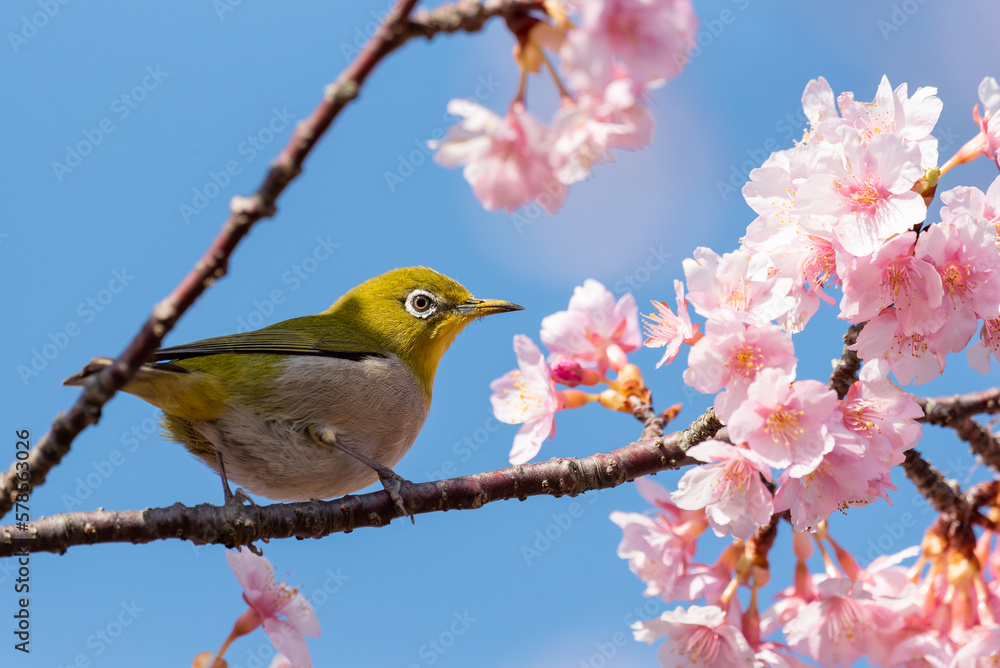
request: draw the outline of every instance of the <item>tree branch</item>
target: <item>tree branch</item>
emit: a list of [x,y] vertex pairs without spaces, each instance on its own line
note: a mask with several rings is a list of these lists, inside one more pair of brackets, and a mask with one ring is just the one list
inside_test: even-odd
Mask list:
[[861,366],[861,361],[856,352],[850,349],[856,342],[859,334],[866,323],[852,324],[843,336],[844,346],[841,357],[832,361],[833,370],[828,382],[828,387],[836,391],[839,398],[843,399],[852,385],[858,378],[857,374]]
[[993,480],[975,485],[966,492],[966,501],[972,507],[977,508],[983,505],[993,505],[997,502],[1000,495],[1000,480]]
[[[912,448],[904,454],[903,470],[918,490],[941,515],[941,526],[946,527],[948,537],[959,536],[963,542],[975,541],[970,529],[973,523],[992,527],[993,520],[979,513],[977,508],[996,495],[998,481],[978,485],[963,495],[956,481],[948,479]],[[961,439],[969,443],[971,451],[996,471],[1000,471],[1000,438],[970,417],[979,413],[1000,413],[1000,387],[983,391],[937,398],[913,397],[926,414],[919,421],[952,428]]]
[[[1000,527],[994,518],[1000,492],[1000,480],[994,480],[976,485],[966,492],[965,496],[967,504],[974,510],[971,517],[972,522],[994,532],[1000,531]],[[980,509],[983,505],[988,506],[986,515],[982,514]]]
[[489,19],[497,16],[510,17],[526,13],[534,9],[542,9],[543,3],[539,0],[485,0],[481,2],[470,2],[466,0],[461,0],[453,4],[444,5],[431,10],[421,8],[415,12],[407,27],[409,37],[422,37],[430,39],[441,33],[474,32],[481,30]]
[[[522,0],[487,0],[480,2],[465,0],[420,13],[415,21],[407,19],[417,0],[399,0],[375,34],[334,83],[326,87],[323,99],[308,118],[297,125],[289,141],[273,163],[257,191],[249,197],[234,197],[230,204],[231,214],[212,244],[181,283],[164,299],[157,304],[140,330],[114,363],[93,376],[70,409],[56,417],[47,433],[38,440],[25,462],[13,462],[7,471],[0,472],[0,518],[12,508],[19,492],[42,485],[49,472],[68,452],[73,441],[86,427],[99,421],[103,405],[132,379],[141,365],[147,362],[180,317],[208,287],[226,274],[230,256],[255,223],[276,213],[277,198],[301,172],[304,161],[343,108],[357,96],[361,86],[378,63],[413,36],[432,37],[439,32],[479,31],[492,16],[513,16],[538,7],[541,3]],[[19,482],[17,475],[26,470],[28,480]]]
[[[119,512],[98,510],[62,514],[22,524],[0,527],[0,556],[43,551],[64,553],[70,546],[114,542],[146,543],[161,539],[178,538],[201,544],[245,545],[257,540],[276,538],[319,538],[336,532],[349,532],[361,527],[382,527],[403,514],[384,490],[362,495],[350,495],[331,501],[315,501],[251,507],[199,505],[191,508],[178,503],[166,508]],[[664,436],[648,426],[640,440],[617,450],[580,459],[560,458],[440,481],[404,485],[401,494],[407,509],[414,514],[475,508],[497,501],[543,495],[574,496],[587,491],[612,488],[643,475],[696,463],[684,454],[688,448],[712,436],[713,415],[703,415],[686,430]]]
[[982,413],[993,414],[1000,413],[1000,386],[986,390],[959,395],[931,398],[913,397],[923,409],[926,416],[921,420],[940,426],[953,426],[953,422],[957,421],[969,416]]
[[938,470],[925,460],[915,448],[905,452],[905,458],[902,465],[907,476],[913,483],[920,494],[926,498],[934,509],[943,514],[961,515],[967,507],[967,501],[960,491],[956,482],[947,480],[942,472]]
[[951,423],[958,437],[970,444],[970,452],[978,456],[980,460],[995,471],[1000,472],[1000,437],[968,416]]

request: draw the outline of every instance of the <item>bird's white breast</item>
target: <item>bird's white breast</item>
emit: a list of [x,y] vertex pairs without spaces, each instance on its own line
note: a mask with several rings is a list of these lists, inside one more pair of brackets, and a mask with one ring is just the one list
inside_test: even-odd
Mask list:
[[[309,426],[325,426],[334,431],[339,442],[391,469],[408,450],[421,428],[430,406],[409,367],[396,356],[370,357],[359,361],[319,356],[288,356],[271,394],[267,397],[265,414],[236,405],[215,421],[194,423],[194,427],[221,452],[228,479],[256,494],[279,500],[302,500],[337,497],[360,489],[378,480],[371,468],[335,448],[317,443],[306,433]],[[216,463],[205,461],[214,468]]]

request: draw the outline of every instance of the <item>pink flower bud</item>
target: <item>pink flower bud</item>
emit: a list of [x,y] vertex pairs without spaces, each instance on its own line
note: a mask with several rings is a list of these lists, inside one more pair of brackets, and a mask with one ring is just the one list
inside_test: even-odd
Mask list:
[[568,358],[559,358],[551,368],[551,377],[554,381],[569,387],[575,387],[580,384],[590,386],[597,385],[607,381],[604,377],[594,369],[586,368],[574,359]]
[[551,368],[551,376],[554,381],[569,387],[575,387],[583,383],[585,369],[575,360],[568,358],[561,358],[556,361]]

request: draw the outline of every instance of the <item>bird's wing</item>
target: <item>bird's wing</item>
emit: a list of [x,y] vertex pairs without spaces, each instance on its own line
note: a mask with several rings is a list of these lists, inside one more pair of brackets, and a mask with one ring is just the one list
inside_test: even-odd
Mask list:
[[358,333],[328,322],[317,323],[310,317],[291,320],[260,330],[206,339],[188,344],[161,349],[154,352],[154,360],[160,362],[186,359],[219,354],[260,354],[322,356],[343,358],[356,360],[374,356],[383,357],[389,354],[384,348]]

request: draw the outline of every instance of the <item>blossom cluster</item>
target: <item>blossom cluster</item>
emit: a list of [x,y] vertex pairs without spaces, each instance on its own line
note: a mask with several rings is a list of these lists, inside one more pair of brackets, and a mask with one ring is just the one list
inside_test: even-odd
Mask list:
[[803,141],[793,148],[772,154],[762,167],[753,170],[742,194],[758,216],[749,226],[741,248],[778,280],[786,278],[792,281],[780,311],[766,314],[789,331],[801,331],[821,302],[836,303],[824,288],[841,287],[839,317],[851,323],[868,322],[855,347],[862,359],[883,358],[900,384],[925,383],[943,372],[946,354],[963,350],[979,328],[982,341],[969,353],[976,368],[988,370],[988,355],[998,353],[997,318],[1000,307],[1000,257],[996,250],[997,226],[1000,215],[1000,182],[995,182],[986,193],[971,187],[957,187],[942,194],[941,221],[924,226],[928,202],[943,171],[937,169],[937,142],[930,134],[943,106],[932,88],[920,88],[908,97],[906,83],[893,90],[884,76],[873,101],[859,104],[849,92],[840,95],[835,106],[833,92],[822,77],[807,84],[802,103],[811,125]]
[[[518,40],[514,52],[521,71],[521,83],[507,113],[502,117],[473,101],[457,99],[448,103],[448,113],[463,118],[439,141],[430,142],[436,162],[447,167],[464,166],[463,174],[485,209],[513,211],[534,201],[553,215],[562,205],[569,185],[586,179],[594,165],[610,158],[612,149],[638,150],[647,147],[652,140],[654,120],[648,108],[648,91],[676,76],[686,64],[688,51],[694,47],[698,24],[690,0],[546,0],[543,18],[527,17],[508,24]],[[540,72],[543,66],[553,76],[560,93],[560,106],[548,127],[525,110],[526,75]],[[546,52],[558,54],[561,79]]]
[[[801,665],[794,652],[811,656],[824,665],[848,665],[862,655],[885,665],[907,664],[926,652],[941,667],[967,656],[986,656],[999,641],[996,574],[988,584],[980,563],[1000,572],[997,548],[929,539],[908,575],[897,559],[877,561],[863,570],[826,534],[825,521],[832,512],[890,497],[891,470],[920,439],[922,408],[901,386],[926,382],[943,373],[946,355],[966,350],[969,365],[985,373],[1000,355],[1000,177],[986,191],[962,186],[941,193],[940,219],[929,223],[927,211],[942,174],[976,154],[998,160],[993,116],[1000,107],[1000,88],[989,78],[979,88],[985,113],[973,113],[980,133],[940,169],[933,129],[943,106],[932,88],[892,88],[884,76],[872,102],[859,102],[851,92],[836,97],[824,78],[808,82],[802,100],[809,126],[800,143],[771,155],[751,176],[742,193],[756,215],[738,249],[723,255],[702,247],[683,263],[685,282],[675,281],[676,309],[658,301],[648,319],[645,346],[665,349],[659,365],[673,362],[689,345],[684,383],[714,398],[713,413],[726,428],[724,440],[706,440],[685,453],[703,464],[687,471],[672,493],[642,479],[636,485],[655,508],[655,514],[613,513],[624,534],[619,553],[646,584],[646,594],[668,600],[705,601],[634,626],[637,640],[670,639],[659,649],[661,665]],[[625,356],[639,344],[632,296],[617,301],[597,282],[589,279],[574,295],[569,308],[542,321],[542,339],[553,353],[547,361],[527,336],[514,339],[520,367],[492,384],[494,412],[503,422],[524,423],[511,456],[512,463],[527,462],[554,431],[554,412],[598,399],[609,408],[630,394],[620,386],[623,376],[634,379],[633,392],[647,391]],[[822,303],[836,307],[839,318],[860,328],[854,348],[864,365],[842,394],[815,379],[799,379],[793,336],[805,328]],[[758,540],[775,529],[778,513],[788,513],[801,555],[795,583],[763,617],[757,610],[757,589],[768,581],[766,549]],[[696,539],[707,530],[735,540],[713,566],[694,563]],[[811,576],[803,563],[811,539],[829,541],[843,571],[838,571],[825,549],[825,574]],[[598,396],[555,388],[603,383],[612,388]],[[739,584],[752,587],[751,603],[744,612],[736,593]],[[762,640],[780,629],[788,645]],[[620,373],[617,382],[605,377],[609,369]],[[692,322],[690,307],[706,322]]]
[[[836,97],[824,78],[810,81],[801,100],[810,125],[800,143],[771,155],[751,176],[742,193],[756,215],[738,249],[723,256],[701,247],[683,264],[687,286],[676,282],[677,310],[654,301],[646,345],[667,348],[661,364],[673,361],[684,343],[691,344],[684,381],[694,389],[714,396],[714,412],[727,429],[728,441],[708,440],[686,451],[705,464],[685,473],[672,494],[644,482],[639,491],[656,506],[656,516],[617,512],[612,518],[625,533],[619,553],[647,585],[646,593],[670,600],[707,601],[635,626],[636,639],[650,641],[667,636],[659,657],[665,667],[704,657],[708,665],[798,665],[789,648],[826,665],[849,665],[862,655],[882,665],[972,665],[973,658],[995,656],[1000,645],[996,572],[988,584],[979,565],[1000,560],[990,533],[962,549],[930,532],[916,567],[908,572],[894,560],[879,560],[863,571],[825,534],[825,518],[834,510],[868,503],[891,492],[890,470],[921,437],[919,404],[896,384],[926,383],[944,372],[946,354],[967,350],[968,364],[985,374],[1000,355],[1000,177],[986,191],[962,186],[941,193],[940,220],[927,224],[927,208],[943,173],[981,154],[997,161],[996,125],[990,121],[1000,105],[1000,90],[990,77],[979,88],[986,114],[973,113],[981,132],[941,169],[932,130],[943,107],[932,88],[918,88],[911,97],[905,84],[893,90],[884,76],[872,102],[857,102],[851,92]],[[758,532],[780,511],[789,511],[798,550],[813,537],[831,540],[844,573],[837,572],[825,551],[825,575],[810,576],[801,555],[795,583],[762,618],[756,611],[756,582],[747,614],[740,611],[734,587],[754,581]],[[823,302],[837,306],[839,319],[863,326],[852,348],[865,363],[843,398],[818,380],[798,380],[792,335],[804,328]],[[692,563],[696,537],[710,526],[719,537],[730,534],[737,540],[712,567]],[[788,649],[760,639],[783,630]],[[703,332],[690,319],[688,305],[706,319]],[[920,568],[929,563],[931,572],[917,583]]]
[[[982,336],[968,351],[969,363],[985,373],[991,356],[1000,355],[1000,251],[997,244],[1000,215],[1000,177],[986,193],[968,186],[944,192],[940,222],[923,227],[927,206],[923,196],[937,179],[937,141],[929,134],[943,106],[932,88],[919,88],[910,97],[905,84],[893,90],[884,77],[872,102],[858,102],[850,92],[837,99],[823,78],[808,83],[802,103],[811,127],[797,146],[772,154],[751,176],[742,192],[757,215],[738,249],[722,256],[705,247],[683,262],[688,291],[677,281],[677,312],[659,302],[649,324],[647,345],[667,347],[662,363],[672,361],[683,342],[692,340],[684,382],[702,393],[715,394],[714,413],[727,427],[730,443],[711,441],[690,448],[688,455],[707,463],[682,477],[673,501],[687,510],[705,508],[715,533],[747,539],[776,512],[790,510],[795,530],[812,529],[835,509],[868,503],[893,491],[889,471],[920,438],[921,407],[888,377],[904,385],[931,380],[943,371],[945,354],[965,349],[978,328]],[[792,334],[804,328],[823,302],[834,306],[833,288],[840,288],[839,318],[851,323],[866,323],[853,347],[866,363],[843,399],[818,380],[797,380]],[[704,334],[691,324],[688,305],[706,319]],[[772,480],[772,468],[782,469],[773,498],[764,485]]]
[[[752,666],[803,667],[798,655],[808,656],[822,666],[849,666],[863,656],[874,665],[957,667],[988,665],[1000,654],[1000,547],[992,530],[961,546],[948,541],[946,522],[931,528],[921,546],[878,557],[864,568],[826,532],[825,522],[816,533],[795,533],[792,542],[797,561],[792,584],[777,594],[773,606],[758,610],[757,589],[768,582],[766,555],[754,541],[735,541],[711,566],[694,562],[698,537],[711,525],[705,510],[686,510],[672,503],[670,493],[649,480],[636,481],[640,492],[655,508],[653,515],[617,512],[611,516],[625,534],[617,552],[646,586],[645,594],[670,600],[704,600],[704,605],[679,606],[652,620],[634,623],[635,639],[649,643],[664,640],[657,653],[661,665]],[[824,565],[821,573],[811,573],[807,565],[816,542]],[[753,587],[749,604],[744,610],[735,592],[739,583]],[[787,644],[765,640],[780,631]],[[918,555],[917,561],[908,568],[901,563]]]
[[[511,424],[524,424],[516,435],[509,459],[511,464],[524,464],[538,453],[544,441],[554,435],[556,411],[581,406],[596,400],[610,409],[627,410],[628,396],[640,397],[647,393],[637,368],[628,362],[627,353],[637,350],[641,343],[637,305],[629,293],[617,300],[599,281],[590,279],[576,289],[567,309],[543,318],[540,338],[551,352],[548,361],[530,338],[521,334],[514,336],[514,348],[519,368],[493,381],[491,401],[496,419]],[[607,384],[610,388],[599,394],[590,394],[576,389],[557,389],[557,383],[569,388]],[[618,372],[615,380],[607,377],[609,371]]]

